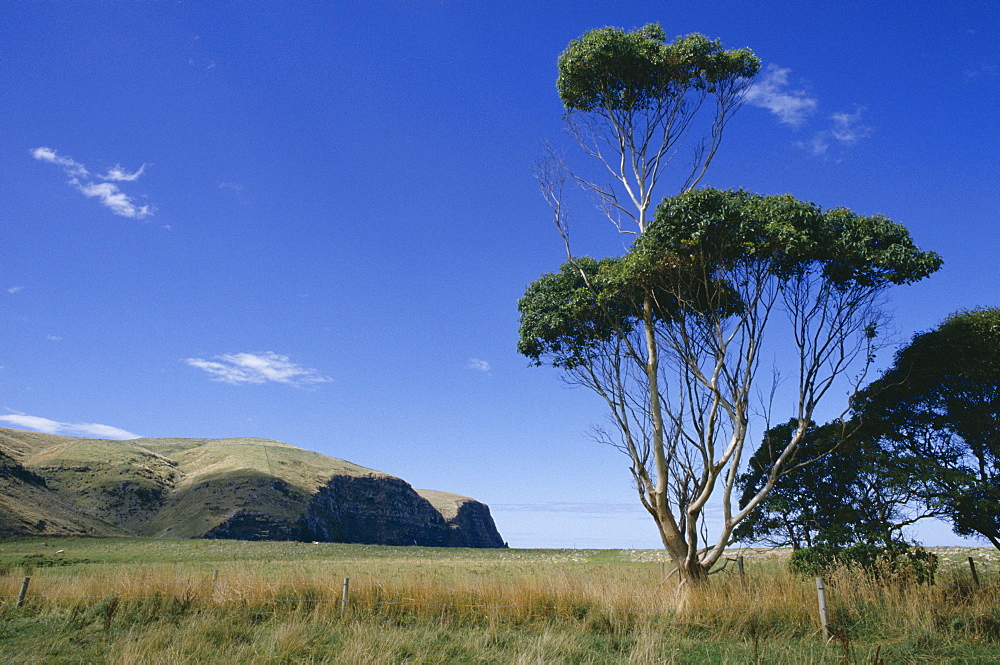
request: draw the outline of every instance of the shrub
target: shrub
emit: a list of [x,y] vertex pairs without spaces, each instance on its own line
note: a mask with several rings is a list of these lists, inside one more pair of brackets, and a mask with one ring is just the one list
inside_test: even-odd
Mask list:
[[830,545],[819,545],[794,551],[789,562],[790,569],[797,574],[805,576],[822,576],[838,568],[847,567],[861,570],[877,581],[915,582],[921,584],[932,584],[938,565],[938,557],[924,548],[903,543],[895,543],[888,547],[880,546],[870,543],[858,543],[847,548]]

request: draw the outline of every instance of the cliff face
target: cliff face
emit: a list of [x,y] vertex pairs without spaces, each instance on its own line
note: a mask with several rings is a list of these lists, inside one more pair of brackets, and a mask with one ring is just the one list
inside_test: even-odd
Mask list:
[[[247,507],[236,512],[222,523],[199,536],[205,538],[228,538],[246,540],[285,540],[449,547],[505,547],[486,506],[469,498],[456,495],[415,490],[406,482],[390,476],[371,475],[361,477],[335,476],[312,496],[302,516],[294,522]],[[442,510],[435,506],[424,494],[456,498],[454,509],[449,506]]]
[[208,539],[257,540],[304,541],[308,540],[307,535],[299,525],[268,514],[251,510],[239,510],[223,522],[198,537]]
[[419,495],[427,500],[444,519],[448,529],[445,545],[455,547],[480,547],[501,548],[508,547],[497,530],[487,506],[466,496],[431,490],[415,490]]
[[316,541],[346,542],[397,545],[443,546],[448,544],[448,528],[442,515],[425,499],[417,494],[410,485],[395,477],[351,477],[339,476],[332,479],[314,495],[302,519],[303,525]]
[[486,506],[465,496],[415,489],[399,478],[279,442],[260,439],[143,439],[131,441],[109,441],[57,436],[0,428],[0,535],[16,533],[72,533],[100,535],[131,534],[154,537],[316,541],[400,545],[471,547],[505,547]]
[[508,546],[498,532],[487,505],[473,500],[469,500],[461,505],[455,518],[449,521],[450,528],[448,545],[458,547],[482,547],[503,548]]

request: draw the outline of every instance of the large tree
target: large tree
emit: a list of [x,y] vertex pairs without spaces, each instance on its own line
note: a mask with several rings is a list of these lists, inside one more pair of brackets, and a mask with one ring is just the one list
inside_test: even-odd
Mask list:
[[[609,380],[647,385],[649,391],[612,390],[633,403],[618,402],[605,394],[618,422],[635,408],[657,421],[651,424],[652,447],[662,450],[665,427],[659,405],[659,342],[655,332],[655,303],[649,293],[631,293],[628,302],[597,301],[596,292],[609,289],[604,283],[618,260],[595,261],[576,257],[571,248],[563,187],[568,178],[596,197],[598,207],[620,232],[640,236],[647,231],[651,206],[668,186],[674,192],[691,190],[702,179],[718,149],[725,128],[760,69],[760,60],[748,49],[724,49],[720,42],[695,33],[667,42],[664,30],[656,23],[631,31],[610,27],[589,31],[570,43],[558,59],[557,89],[566,111],[567,128],[585,154],[593,159],[601,176],[586,176],[571,168],[553,148],[536,169],[543,195],[553,209],[555,223],[565,243],[567,262],[560,272],[537,281],[522,302],[521,351],[537,361],[553,349],[537,346],[532,329],[537,315],[577,321],[582,330],[570,331],[557,322],[572,339],[562,345],[569,357],[552,357],[553,364],[566,368],[572,377],[586,364]],[[667,168],[679,153],[685,156],[671,178],[663,178]],[[587,340],[601,340],[606,346],[603,362]],[[635,319],[637,305],[641,311],[641,323]],[[612,295],[610,300],[625,301],[624,296]],[[583,381],[595,388],[599,381]]]
[[1000,550],[1000,308],[959,312],[947,318],[938,328],[915,336],[912,341],[898,352],[891,367],[859,395],[854,408],[867,436],[879,439],[893,450],[899,465],[921,480],[919,486],[928,505],[944,514],[959,535],[980,535]]
[[[914,247],[906,228],[881,216],[864,217],[841,208],[826,211],[788,196],[764,197],[743,191],[693,190],[664,200],[625,256],[598,260],[571,257],[561,269],[532,282],[521,301],[520,351],[538,364],[548,363],[563,370],[568,379],[593,390],[607,403],[614,426],[604,437],[627,454],[641,503],[651,515],[683,581],[701,582],[732,540],[733,531],[769,493],[805,436],[818,403],[857,361],[866,366],[882,315],[878,306],[887,286],[919,280],[939,268],[939,256]],[[782,395],[798,423],[772,463],[763,486],[739,509],[734,502],[734,491],[754,419],[773,407],[772,372],[761,373],[761,367],[783,372],[789,390]],[[704,518],[714,495],[718,498],[719,531],[709,535]]]
[[[798,448],[787,460],[772,490],[734,531],[734,538],[741,542],[799,549],[816,545],[840,547],[861,543],[880,543],[887,547],[904,541],[903,529],[933,512],[921,509],[919,485],[908,470],[900,465],[896,455],[877,438],[858,436],[858,425],[852,421],[835,421],[821,425],[810,423]],[[742,507],[751,501],[768,480],[775,462],[798,427],[797,419],[768,429],[737,483]]]

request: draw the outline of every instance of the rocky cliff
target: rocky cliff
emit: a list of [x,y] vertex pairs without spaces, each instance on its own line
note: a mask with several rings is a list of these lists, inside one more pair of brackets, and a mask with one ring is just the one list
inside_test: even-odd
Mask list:
[[502,548],[507,546],[497,530],[487,505],[465,496],[432,490],[415,490],[418,494],[430,502],[443,517],[448,528],[446,546],[463,547],[491,547]]
[[[57,436],[0,428],[0,533],[53,533],[36,511],[19,511],[8,498],[27,491],[46,497],[52,506],[61,506],[58,523],[73,532],[100,535],[131,534],[156,537],[286,540],[459,547],[505,547],[486,506],[468,497],[426,490],[417,491],[400,478],[275,441],[256,439],[144,439],[112,441]],[[67,528],[66,515],[78,518]]]

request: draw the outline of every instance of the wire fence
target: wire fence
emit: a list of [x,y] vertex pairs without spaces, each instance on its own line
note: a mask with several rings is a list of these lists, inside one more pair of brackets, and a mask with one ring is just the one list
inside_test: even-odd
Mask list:
[[[953,565],[931,585],[880,582],[843,571],[825,578],[825,603],[818,594],[814,579],[791,576],[785,564],[745,562],[714,575],[684,612],[678,607],[677,577],[655,564],[552,564],[529,570],[497,566],[481,559],[449,569],[445,562],[424,562],[424,575],[400,562],[366,569],[360,562],[332,561],[292,568],[218,560],[211,562],[142,564],[105,562],[31,569],[13,564],[0,579],[0,662],[63,662],[58,658],[90,645],[93,662],[251,662],[261,654],[280,653],[267,662],[422,662],[415,654],[428,643],[469,660],[472,648],[504,654],[488,662],[592,662],[557,651],[523,661],[513,653],[550,646],[616,649],[593,662],[626,662],[667,662],[678,644],[724,644],[731,662],[765,662],[760,655],[775,650],[774,662],[827,662],[836,649],[853,649],[869,662],[900,662],[902,654],[927,655],[944,642],[967,653],[1000,643],[1000,571],[994,561],[979,562],[975,582],[969,565]],[[7,652],[16,636],[24,654],[15,659]],[[30,651],[50,638],[57,649]],[[931,647],[896,647],[925,640]],[[435,656],[425,662],[444,662],[449,659]],[[426,575],[430,566],[442,575]],[[630,572],[632,585],[621,583]]]
[[[0,580],[0,606],[17,608],[27,604],[98,603],[114,598],[121,602],[160,602],[180,599],[184,604],[210,606],[243,605],[330,606],[343,612],[353,609],[404,608],[436,609],[441,611],[478,610],[487,615],[492,612],[563,613],[580,616],[595,610],[651,616],[665,616],[674,613],[676,595],[668,592],[638,598],[622,594],[619,588],[612,599],[595,594],[580,602],[553,601],[541,592],[517,602],[489,598],[498,581],[450,588],[444,583],[411,582],[395,584],[369,579],[355,589],[349,589],[349,577],[327,581],[251,581],[228,579],[217,570],[199,579],[169,580],[128,579],[109,583],[99,578],[61,576],[49,579],[37,574],[23,576],[19,589],[15,576]],[[702,611],[752,612],[764,609],[771,612],[822,614],[826,601],[834,608],[873,602],[886,612],[926,608],[927,600],[936,594],[949,595],[956,610],[979,599],[1000,600],[1000,584],[986,581],[994,574],[977,569],[971,562],[969,579],[953,576],[944,587],[929,585],[898,585],[870,582],[860,597],[857,588],[846,589],[817,580],[817,597],[809,598],[807,592],[799,588],[800,602],[774,603],[761,598],[762,581],[731,571],[725,589],[716,592],[724,597],[724,607],[713,601]],[[433,598],[412,598],[408,595],[425,595]]]

